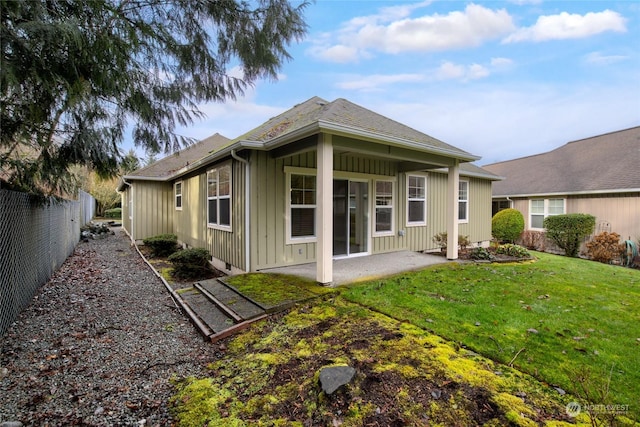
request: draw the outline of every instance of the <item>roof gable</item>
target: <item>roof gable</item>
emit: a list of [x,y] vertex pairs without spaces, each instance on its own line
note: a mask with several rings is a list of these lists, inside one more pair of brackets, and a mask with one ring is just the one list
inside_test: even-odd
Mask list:
[[410,127],[341,98],[329,102],[316,96],[288,110],[241,136],[237,140],[261,142],[266,144],[277,138],[283,138],[298,130],[315,124],[320,128],[328,124],[340,126],[348,132],[349,130],[367,133],[382,139],[386,137],[400,141],[415,143],[427,149],[431,149],[465,157],[476,158],[469,153],[416,130]]
[[532,156],[487,165],[482,167],[493,173],[505,177],[503,181],[494,183],[493,190],[494,196],[561,194],[633,190],[639,191],[640,185],[640,126],[628,129],[570,142],[552,151]]

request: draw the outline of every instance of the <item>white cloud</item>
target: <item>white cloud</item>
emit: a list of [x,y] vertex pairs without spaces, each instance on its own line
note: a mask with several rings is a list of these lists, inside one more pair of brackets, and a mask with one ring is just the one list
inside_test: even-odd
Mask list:
[[590,64],[601,65],[607,65],[615,63],[629,59],[629,56],[619,55],[604,55],[600,52],[592,52],[585,56],[585,62]]
[[584,38],[609,31],[622,32],[626,32],[626,19],[618,13],[610,10],[606,10],[602,12],[590,12],[584,15],[572,14],[565,12],[555,15],[550,15],[540,16],[534,26],[522,28],[505,38],[503,42],[508,43],[524,41],[541,41],[565,39],[573,39]]
[[504,68],[509,67],[513,65],[513,61],[511,59],[500,57],[496,57],[498,58],[491,58],[491,66],[498,68]]
[[337,83],[336,86],[341,89],[350,90],[359,90],[368,91],[377,90],[384,86],[400,83],[414,83],[423,81],[425,79],[424,75],[418,74],[403,74],[385,75],[375,74],[377,75],[363,76],[357,76],[345,81]]
[[317,46],[309,49],[309,53],[318,58],[329,62],[342,63],[357,62],[362,56],[360,52],[354,47],[353,47],[340,44],[328,47]]
[[[462,11],[454,11],[445,15],[435,14],[410,19],[409,14],[418,8],[414,5],[382,9],[380,14],[354,18],[349,21],[333,36],[325,33],[314,41],[315,46],[307,51],[319,59],[345,63],[346,58],[352,61],[365,57],[373,51],[395,54],[405,52],[429,52],[478,46],[489,40],[496,39],[515,30],[515,26],[511,17],[504,9],[492,10],[479,5],[470,4]],[[421,2],[420,7],[425,5]]]

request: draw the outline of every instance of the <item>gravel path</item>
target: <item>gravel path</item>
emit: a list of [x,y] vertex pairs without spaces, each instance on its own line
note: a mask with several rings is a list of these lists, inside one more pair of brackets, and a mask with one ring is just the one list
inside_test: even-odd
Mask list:
[[122,231],[114,227],[115,234],[105,239],[79,243],[74,253],[41,289],[30,305],[0,340],[2,351],[0,358],[0,424],[13,422],[17,425],[83,425],[106,426],[116,425],[151,426],[172,424],[167,402],[172,393],[172,380],[192,375],[206,375],[206,364],[217,358],[215,346],[206,343],[176,307],[162,283],[141,259]]

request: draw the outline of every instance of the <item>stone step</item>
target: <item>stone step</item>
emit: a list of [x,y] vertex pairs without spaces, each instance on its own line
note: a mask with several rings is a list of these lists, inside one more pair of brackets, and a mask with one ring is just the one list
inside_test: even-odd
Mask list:
[[179,294],[182,299],[201,320],[215,333],[219,333],[230,328],[236,324],[236,321],[213,303],[201,292],[197,288],[192,288]]
[[202,289],[207,293],[211,295],[213,300],[218,302],[234,312],[238,317],[237,321],[242,321],[254,318],[262,315],[266,312],[264,309],[223,283],[216,279],[211,279],[198,282],[195,286]]

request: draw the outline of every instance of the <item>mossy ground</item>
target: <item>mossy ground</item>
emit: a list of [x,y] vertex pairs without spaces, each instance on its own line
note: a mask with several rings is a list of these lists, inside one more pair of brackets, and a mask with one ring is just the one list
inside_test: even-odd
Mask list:
[[295,276],[282,274],[262,273],[250,273],[224,278],[225,283],[234,288],[244,295],[266,307],[271,307],[305,300],[329,293],[334,292],[334,289],[320,286],[314,281],[308,280]]
[[[244,426],[253,425],[278,426],[331,425],[354,426],[434,425],[453,426],[484,425],[567,425],[576,421],[565,414],[565,406],[573,398],[560,395],[550,387],[512,369],[502,366],[407,323],[398,321],[345,300],[336,294],[293,307],[289,312],[257,323],[242,333],[224,342],[218,359],[210,365],[211,373],[207,378],[189,378],[176,383],[177,392],[171,402],[178,426]],[[318,383],[318,372],[324,365],[347,364],[358,371],[354,380],[331,395],[324,395]]]

